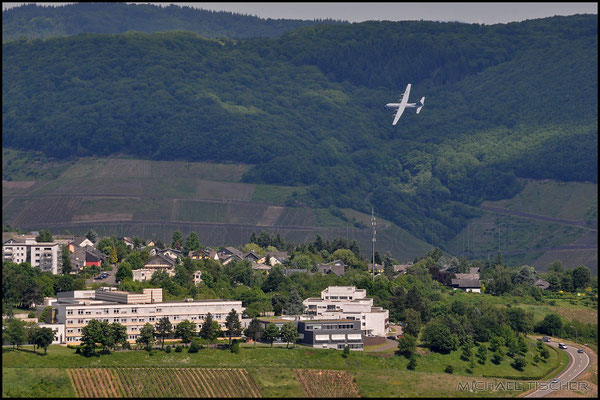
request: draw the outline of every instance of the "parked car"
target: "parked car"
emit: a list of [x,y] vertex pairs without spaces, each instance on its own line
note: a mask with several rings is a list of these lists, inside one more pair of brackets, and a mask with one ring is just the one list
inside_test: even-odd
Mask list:
[[559,379],[555,378],[550,382],[555,383],[559,382],[558,381],[558,380]]
[[103,279],[102,275],[100,275],[93,278],[96,280],[98,280]]
[[584,350],[580,348],[580,349],[577,350],[578,353],[584,353]]
[[550,342],[551,340],[551,338],[546,336],[544,336],[541,340],[544,342]]

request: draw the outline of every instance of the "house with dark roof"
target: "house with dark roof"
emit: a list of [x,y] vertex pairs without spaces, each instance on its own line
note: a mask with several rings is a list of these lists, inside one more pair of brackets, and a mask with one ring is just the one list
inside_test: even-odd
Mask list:
[[150,259],[144,264],[144,268],[149,269],[173,269],[177,261],[165,254],[158,253],[158,254]]
[[259,262],[267,263],[272,266],[276,265],[277,264],[282,264],[286,261],[288,260],[289,256],[287,252],[269,251],[265,253],[265,260],[259,260]]
[[263,258],[252,250],[247,253],[243,255],[243,259],[247,259],[251,261],[252,262],[257,262]]
[[457,277],[451,280],[451,285],[455,290],[459,289],[463,290],[467,292],[474,292],[481,293],[481,282],[478,274],[460,274],[460,273],[454,275]]
[[317,264],[317,270],[323,274],[330,274],[332,273],[338,276],[344,276],[347,266],[347,265],[340,260],[336,260],[330,263],[322,264]]
[[228,258],[233,255],[235,255],[240,258],[238,259],[243,259],[243,253],[239,250],[233,247],[222,247],[218,252],[218,258],[222,261],[226,260]]

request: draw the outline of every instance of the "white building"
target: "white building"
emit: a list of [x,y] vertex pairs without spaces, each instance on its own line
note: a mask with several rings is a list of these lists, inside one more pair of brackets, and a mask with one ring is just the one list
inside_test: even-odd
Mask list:
[[142,327],[147,323],[154,325],[163,317],[168,317],[171,323],[175,325],[187,319],[196,324],[198,331],[209,311],[224,331],[227,314],[233,309],[241,316],[244,310],[241,301],[225,300],[208,300],[162,301],[162,288],[149,288],[143,289],[143,293],[135,293],[113,290],[115,288],[103,288],[93,291],[81,291],[58,293],[58,299],[53,305],[56,310],[56,322],[65,326],[65,336],[67,344],[79,344],[81,337],[82,328],[92,319],[111,323],[118,322],[127,327],[128,342],[134,343]]
[[152,276],[159,271],[165,271],[171,277],[175,275],[172,269],[166,268],[140,268],[132,271],[133,277],[133,281],[138,281],[142,282],[151,280]]
[[58,344],[65,343],[65,325],[63,324],[54,324],[38,323],[39,328],[48,328],[52,329],[55,335],[52,344]]
[[357,289],[353,286],[331,286],[321,292],[321,298],[309,298],[303,301],[305,308],[305,312],[310,315],[314,315],[334,319],[340,319],[361,320],[361,330],[365,336],[385,336],[389,328],[389,311],[380,307],[373,307],[373,298],[366,298],[366,289]]
[[60,260],[62,256],[60,245],[54,242],[44,243],[37,243],[34,238],[22,237],[24,238],[12,238],[6,241],[3,245],[3,261],[11,261],[19,264],[27,261],[33,267],[37,267],[44,271],[48,271],[58,275],[59,271]]

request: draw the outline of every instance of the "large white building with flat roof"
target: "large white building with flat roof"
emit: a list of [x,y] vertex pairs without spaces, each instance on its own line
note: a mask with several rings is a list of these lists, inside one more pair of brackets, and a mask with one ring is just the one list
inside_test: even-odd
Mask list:
[[163,301],[162,288],[145,288],[142,293],[134,293],[115,290],[111,288],[102,288],[94,291],[90,290],[58,293],[57,299],[52,305],[56,310],[56,323],[65,325],[65,344],[79,344],[82,336],[82,329],[92,319],[111,323],[116,322],[120,323],[127,328],[128,341],[134,343],[139,334],[142,327],[147,323],[154,325],[163,317],[168,317],[173,326],[187,319],[196,324],[198,332],[208,313],[212,314],[214,320],[225,330],[226,317],[233,308],[241,319],[244,308],[241,301],[229,300],[195,300],[187,299],[183,301]]
[[373,298],[366,298],[366,289],[357,289],[353,286],[331,286],[321,291],[321,298],[308,298],[302,302],[305,308],[305,313],[334,319],[341,318],[361,321],[361,330],[365,336],[385,336],[389,328],[389,310],[378,307],[373,307]]

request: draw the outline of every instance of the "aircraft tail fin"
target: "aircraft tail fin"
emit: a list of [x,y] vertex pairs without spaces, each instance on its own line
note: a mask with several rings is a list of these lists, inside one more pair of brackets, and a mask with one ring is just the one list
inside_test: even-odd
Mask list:
[[423,96],[419,102],[419,105],[417,109],[416,110],[416,114],[420,114],[419,113],[424,105],[425,96],[424,98]]

